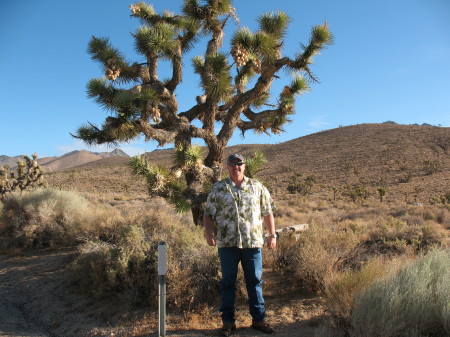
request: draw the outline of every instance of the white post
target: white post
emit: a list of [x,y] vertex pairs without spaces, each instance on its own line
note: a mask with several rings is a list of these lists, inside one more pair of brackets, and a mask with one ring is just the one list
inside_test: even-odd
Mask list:
[[162,337],[166,336],[166,281],[165,279],[166,275],[167,255],[166,251],[166,246],[165,242],[160,242],[158,249],[158,268],[159,290],[159,320],[158,333],[158,337]]

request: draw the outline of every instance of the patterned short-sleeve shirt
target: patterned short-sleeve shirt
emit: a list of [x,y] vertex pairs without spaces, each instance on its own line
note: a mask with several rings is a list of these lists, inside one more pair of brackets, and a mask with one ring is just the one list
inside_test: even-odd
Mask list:
[[259,248],[264,245],[263,217],[274,212],[275,206],[269,192],[259,181],[246,177],[239,188],[232,182],[229,177],[215,184],[208,196],[204,214],[209,216],[217,223],[217,243],[218,247]]

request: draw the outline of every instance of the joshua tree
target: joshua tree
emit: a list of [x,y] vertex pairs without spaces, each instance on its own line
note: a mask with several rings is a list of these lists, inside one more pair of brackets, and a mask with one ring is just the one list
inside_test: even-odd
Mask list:
[[37,185],[41,184],[43,179],[43,172],[38,163],[37,162],[37,155],[34,153],[31,160],[28,156],[24,156],[24,161],[18,159],[17,164],[16,172],[10,171],[9,167],[5,165],[0,170],[0,198],[3,200],[6,194],[14,191],[18,190],[22,191]]
[[[152,6],[142,2],[131,5],[131,15],[142,21],[142,26],[133,34],[136,50],[142,57],[142,61],[131,63],[116,49],[110,43],[108,38],[92,37],[88,49],[92,58],[104,67],[106,77],[92,80],[87,85],[89,96],[112,113],[100,127],[89,123],[79,128],[74,136],[90,144],[112,144],[129,141],[143,135],[147,141],[154,140],[161,146],[173,143],[181,154],[176,157],[189,159],[173,169],[183,175],[183,181],[172,184],[172,192],[166,191],[170,195],[175,190],[189,202],[196,223],[200,224],[203,203],[206,197],[205,186],[220,180],[224,149],[237,128],[244,135],[249,129],[259,133],[280,133],[294,111],[295,97],[309,89],[308,82],[317,82],[310,68],[314,57],[327,45],[332,43],[333,38],[326,23],[313,27],[308,45],[301,45],[301,50],[294,56],[283,56],[283,40],[290,20],[287,14],[280,11],[261,15],[258,20],[260,28],[254,32],[244,27],[239,27],[232,37],[230,46],[223,46],[225,24],[238,20],[231,0],[184,0],[181,14],[176,15],[166,11],[158,15]],[[183,78],[183,56],[199,41],[200,36],[207,36],[206,47],[202,56],[193,57],[192,63],[194,71],[200,76],[201,94],[196,97],[196,103],[187,111],[179,111],[176,93]],[[276,98],[271,100],[271,87],[274,80],[286,74],[281,70],[287,70],[295,74],[291,83],[287,83]],[[207,151],[204,157],[191,157],[189,153],[198,151],[192,149],[192,139],[200,139],[205,143]],[[172,71],[167,80],[159,80],[158,65],[159,60],[169,61]],[[147,169],[155,176],[157,169],[147,165]],[[174,175],[169,181],[177,180]]]
[[377,190],[379,194],[380,203],[381,202],[383,202],[383,199],[386,194],[386,188],[384,187],[379,187]]

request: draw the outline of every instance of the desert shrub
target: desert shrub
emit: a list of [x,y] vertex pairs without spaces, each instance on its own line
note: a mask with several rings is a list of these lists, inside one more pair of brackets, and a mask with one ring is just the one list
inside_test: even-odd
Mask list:
[[265,262],[271,265],[272,269],[279,271],[287,270],[292,271],[294,262],[296,258],[298,247],[297,239],[293,234],[280,237],[277,241],[277,249],[270,251],[264,251]]
[[443,225],[447,227],[448,228],[450,228],[450,209],[448,208],[441,208],[440,210],[436,212],[436,220],[438,223]]
[[450,278],[450,255],[448,250],[438,250],[421,257],[412,265],[402,269],[399,273],[373,283],[373,285],[364,291],[357,297],[351,318],[350,336],[448,336],[450,332]]
[[410,182],[412,178],[412,174],[408,172],[403,174],[398,177],[398,182],[401,183],[406,183]]
[[293,270],[298,278],[308,287],[315,290],[323,290],[325,279],[334,271],[339,269],[346,255],[356,246],[359,241],[358,235],[350,231],[328,225],[313,223],[308,230],[303,232],[289,249],[289,254],[279,255],[284,259],[283,262],[286,267]]
[[315,175],[311,175],[307,177],[302,181],[298,181],[298,177],[296,176],[291,177],[291,182],[288,184],[287,189],[290,193],[298,193],[304,196],[311,194],[312,189],[316,181]]
[[405,254],[409,250],[417,251],[427,249],[436,246],[446,246],[447,236],[445,231],[439,224],[433,223],[424,223],[419,220],[420,225],[410,225],[406,222],[390,216],[381,224],[373,228],[370,234],[368,241],[366,241],[366,245],[371,247],[374,252],[376,251],[380,254]]
[[440,202],[445,205],[448,204],[450,204],[450,191],[448,191],[444,193],[439,197]]
[[106,241],[90,241],[79,247],[79,253],[72,266],[75,278],[81,288],[89,295],[97,297],[115,296],[132,305],[156,305],[157,285],[157,246],[163,240],[167,245],[167,299],[169,307],[187,310],[215,301],[218,295],[219,266],[217,252],[204,242],[202,229],[185,220],[163,201],[154,198],[151,203],[133,208],[129,206],[121,209],[122,217],[116,217],[106,228],[109,233],[101,237]]
[[354,203],[361,203],[362,201],[367,199],[370,195],[370,193],[366,187],[362,185],[352,186],[347,185],[345,189],[342,194],[349,197]]
[[78,282],[81,287],[88,290],[89,294],[97,298],[114,293],[123,294],[125,298],[133,303],[138,303],[146,299],[155,291],[152,287],[148,287],[148,283],[152,284],[150,275],[155,271],[151,269],[155,264],[155,257],[148,254],[150,244],[141,228],[132,225],[120,227],[117,243],[99,242],[90,241],[84,244],[79,247],[79,255],[71,267],[76,273]]
[[386,273],[386,265],[380,258],[374,258],[360,268],[355,270],[347,270],[332,273],[329,277],[325,279],[325,305],[328,311],[338,322],[342,320],[344,324],[349,321],[354,304],[356,295],[368,287],[377,279],[383,277]]
[[424,170],[426,175],[431,175],[439,172],[442,170],[441,167],[441,162],[438,160],[425,160],[423,163]]
[[31,248],[50,247],[75,244],[80,237],[85,235],[90,224],[92,211],[88,202],[82,197],[74,192],[51,189],[38,189],[38,190],[27,192],[20,194],[15,192],[8,195],[3,202],[3,207],[0,219],[0,235],[3,248]]

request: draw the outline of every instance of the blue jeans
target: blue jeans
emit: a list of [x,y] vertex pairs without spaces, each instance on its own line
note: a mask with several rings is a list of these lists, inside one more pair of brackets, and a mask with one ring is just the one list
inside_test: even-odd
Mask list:
[[218,249],[220,259],[222,275],[221,286],[221,301],[220,310],[222,313],[222,319],[223,323],[235,323],[235,303],[236,283],[239,261],[241,263],[244,273],[248,297],[249,310],[254,323],[264,321],[265,317],[265,312],[264,301],[262,293],[262,252],[261,248],[250,248],[224,247]]

